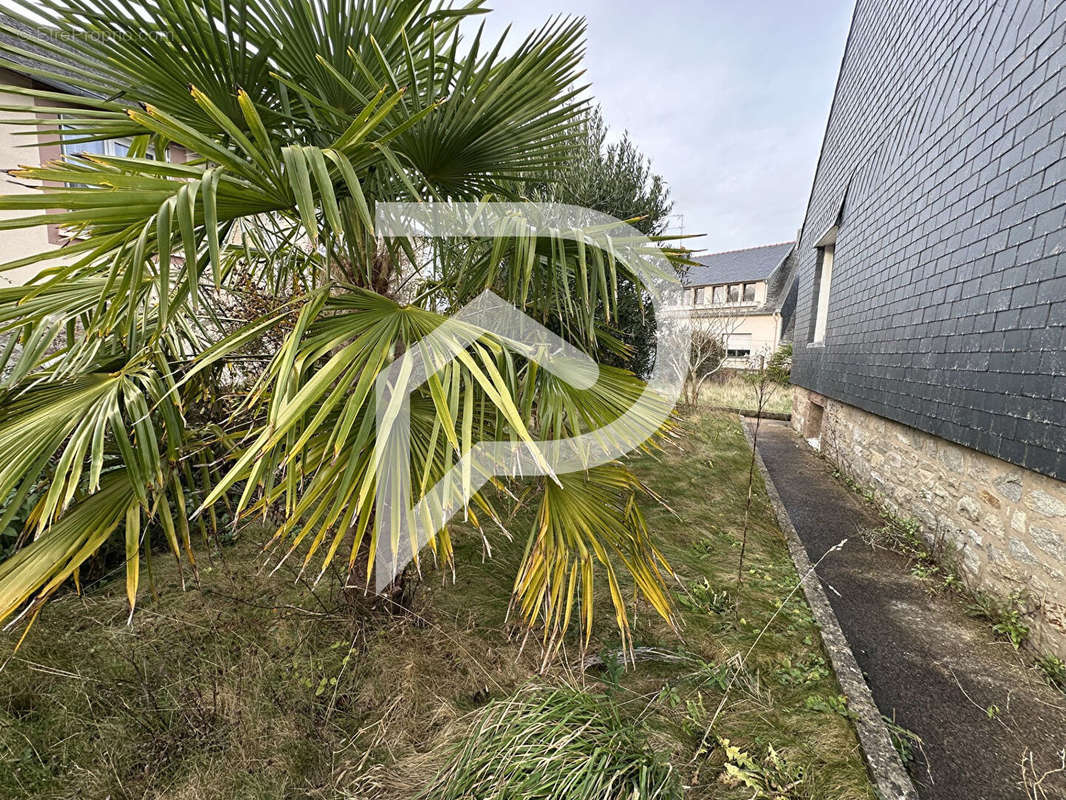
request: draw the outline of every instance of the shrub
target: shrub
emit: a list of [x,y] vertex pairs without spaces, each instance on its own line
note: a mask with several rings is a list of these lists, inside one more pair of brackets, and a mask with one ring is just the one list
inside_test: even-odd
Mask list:
[[793,355],[793,346],[791,342],[787,342],[780,345],[778,349],[771,355],[767,363],[767,371],[771,379],[776,382],[786,385],[791,382],[791,371]]

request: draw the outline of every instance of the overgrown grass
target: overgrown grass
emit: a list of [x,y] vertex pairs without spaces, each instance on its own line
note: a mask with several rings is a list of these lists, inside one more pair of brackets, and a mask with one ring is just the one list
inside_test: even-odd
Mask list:
[[[650,526],[676,571],[680,638],[646,606],[639,607],[633,625],[636,663],[626,667],[607,597],[599,598],[592,646],[584,654],[574,638],[567,640],[561,660],[542,673],[536,641],[524,641],[505,625],[507,602],[523,542],[494,541],[493,559],[483,561],[479,536],[458,529],[458,583],[430,571],[409,613],[394,613],[329,574],[312,594],[288,563],[272,576],[257,572],[256,548],[269,532],[249,528],[230,546],[199,553],[200,585],[182,593],[175,567],[158,556],[153,566],[159,600],[147,597],[128,627],[122,578],[90,587],[83,599],[69,594],[46,608],[24,645],[0,674],[0,797],[61,798],[414,798],[431,787],[435,776],[472,740],[487,709],[512,707],[530,686],[565,687],[607,727],[628,743],[623,766],[652,751],[663,770],[668,763],[688,798],[750,799],[758,782],[788,799],[849,800],[872,797],[855,736],[820,644],[818,630],[799,592],[784,606],[747,661],[740,660],[798,580],[760,483],[755,496],[739,618],[734,617],[736,570],[749,458],[741,427],[731,415],[706,413],[687,420],[682,438],[659,457],[638,459],[639,475],[666,503],[646,510]],[[0,642],[9,655],[16,639],[9,633]]]
[[[755,389],[739,374],[734,371],[724,371],[708,380],[704,386],[700,396],[700,404],[708,408],[721,408],[752,412],[756,412],[757,400]],[[782,414],[791,413],[792,407],[792,393],[791,386],[784,385],[775,388],[763,411]]]

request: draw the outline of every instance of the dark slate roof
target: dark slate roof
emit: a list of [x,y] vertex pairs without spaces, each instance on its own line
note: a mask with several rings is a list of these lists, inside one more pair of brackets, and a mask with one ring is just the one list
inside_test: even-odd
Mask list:
[[797,267],[798,262],[794,248],[768,283],[767,304],[780,312],[782,317],[782,341],[794,341],[795,317],[798,295]]
[[793,241],[701,256],[694,259],[700,266],[690,267],[683,281],[686,286],[701,286],[746,281],[767,280],[783,261],[793,247]]
[[[12,64],[0,65],[16,71],[21,67],[47,70],[60,76],[67,75],[75,77],[75,62],[36,44],[31,40],[48,38],[48,26],[35,27],[28,25],[0,11],[0,57]],[[31,75],[34,80],[52,89],[73,94],[90,95],[84,89],[78,88],[55,77]],[[51,64],[43,63],[32,55],[72,64],[69,70]],[[8,51],[11,47],[19,49],[30,55]]]

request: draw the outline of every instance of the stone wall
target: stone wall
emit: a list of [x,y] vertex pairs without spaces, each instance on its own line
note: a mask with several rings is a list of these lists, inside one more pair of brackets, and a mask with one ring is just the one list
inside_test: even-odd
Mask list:
[[[971,588],[1006,596],[1016,591],[1024,592],[1039,606],[1030,619],[1032,645],[1041,652],[1053,652],[1066,659],[1066,487],[1065,483],[794,386],[793,427],[806,438],[819,434],[822,454],[858,483],[876,491],[879,500],[900,518],[918,518],[928,541],[940,537],[958,551],[964,579]],[[811,429],[821,417],[820,432]]]

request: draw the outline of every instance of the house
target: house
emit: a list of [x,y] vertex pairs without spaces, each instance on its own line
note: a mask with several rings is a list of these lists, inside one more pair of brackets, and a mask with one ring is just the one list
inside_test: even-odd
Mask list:
[[[6,49],[12,47],[31,52],[39,52],[27,38],[40,35],[5,14],[0,14],[0,41],[5,47],[4,64],[0,64],[0,84],[17,87],[46,89],[58,92],[74,94],[75,90],[69,85],[56,81],[31,77],[20,69],[35,63],[29,56],[11,52]],[[0,169],[9,170],[21,165],[37,166],[60,157],[63,151],[59,145],[50,143],[45,135],[33,133],[27,135],[25,127],[4,123],[25,117],[24,113],[0,110]],[[57,226],[14,229],[3,233],[4,248],[0,261],[7,262],[45,250],[50,246],[58,246],[63,239]],[[37,273],[39,266],[30,266],[0,273],[0,287],[20,284]],[[34,104],[46,109],[46,101],[8,92],[0,92],[0,105],[7,106]],[[27,193],[37,190],[23,182],[5,181],[2,190],[5,194]],[[0,212],[0,218],[24,216],[21,212]]]
[[[48,90],[59,95],[69,95],[69,99],[45,99],[0,91],[0,107],[37,105],[39,118],[48,119],[48,108],[78,106],[78,98],[89,94],[76,87],[73,75],[55,63],[57,55],[34,42],[46,38],[45,30],[31,27],[0,12],[0,85]],[[125,154],[130,142],[115,140],[66,146],[55,142],[53,135],[29,130],[24,125],[9,124],[26,116],[25,112],[0,110],[0,169],[7,170],[23,165],[36,166],[58,159],[64,154],[86,152],[120,156]],[[50,246],[59,247],[70,238],[56,225],[8,230],[3,233],[3,247],[0,263],[6,263],[44,251]],[[33,277],[41,267],[38,263],[0,273],[0,286],[19,285]],[[7,195],[37,191],[29,182],[8,180],[0,190]],[[167,153],[168,159],[178,162],[187,160],[183,149],[171,145]],[[0,219],[24,216],[23,211],[0,212]],[[45,69],[55,75],[43,76],[34,71]],[[72,82],[62,80],[69,74]]]
[[792,253],[794,243],[788,242],[712,254],[695,258],[698,265],[689,268],[683,279],[686,302],[690,302],[693,326],[710,330],[721,336],[727,353],[725,367],[744,368],[750,366],[753,357],[771,355],[784,340],[791,337],[795,296],[795,286]]
[[1066,324],[1066,3],[1041,0],[886,2],[856,4],[809,202],[796,248],[798,294],[793,368],[794,426],[844,472],[870,488],[898,515],[922,521],[927,536],[937,538],[958,554],[964,579],[975,588],[1018,598],[1030,610],[1035,646],[1066,654]]

